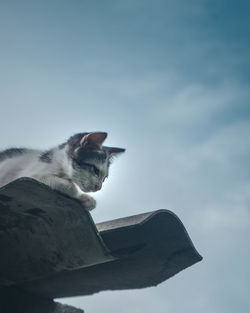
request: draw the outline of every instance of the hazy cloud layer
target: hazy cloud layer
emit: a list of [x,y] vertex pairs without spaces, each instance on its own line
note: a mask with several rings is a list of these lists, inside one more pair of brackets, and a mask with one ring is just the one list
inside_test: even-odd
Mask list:
[[101,192],[95,195],[99,204],[92,217],[98,222],[161,208],[171,209],[182,219],[195,245],[204,258],[202,262],[182,272],[156,288],[142,290],[115,292],[105,292],[89,297],[61,300],[85,309],[87,313],[103,312],[138,313],[164,312],[245,313],[249,307],[249,271],[250,253],[249,246],[250,224],[250,146],[249,65],[249,4],[245,1],[216,1],[135,1],[92,1],[88,3],[81,1],[42,1],[2,2],[0,13],[1,56],[0,60],[1,106],[0,124],[1,136],[0,148],[11,146],[26,146],[46,148],[59,144],[78,131],[104,130],[109,132],[107,144],[125,147],[128,151],[112,165],[110,176]]

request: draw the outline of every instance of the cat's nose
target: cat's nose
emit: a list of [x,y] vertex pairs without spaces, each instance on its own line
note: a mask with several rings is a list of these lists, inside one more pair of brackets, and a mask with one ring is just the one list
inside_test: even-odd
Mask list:
[[95,185],[95,191],[97,191],[101,189],[102,185],[97,185],[99,184]]

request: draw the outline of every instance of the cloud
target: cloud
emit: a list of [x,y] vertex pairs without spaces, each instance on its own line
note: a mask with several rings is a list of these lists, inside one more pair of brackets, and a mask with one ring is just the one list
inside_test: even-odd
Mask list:
[[[231,2],[163,1],[159,0],[153,4],[149,1],[111,1],[98,9],[95,3],[87,6],[61,4],[45,2],[37,9],[36,5],[15,7],[6,4],[0,22],[5,35],[2,40],[3,54],[0,78],[2,87],[0,125],[1,137],[1,148],[13,145],[46,148],[59,144],[75,132],[90,130],[102,130],[110,132],[107,144],[127,147],[126,153],[112,164],[110,176],[101,192],[95,195],[99,204],[93,214],[95,221],[101,221],[161,208],[171,209],[182,219],[192,239],[204,258],[201,263],[184,271],[156,288],[137,291],[107,292],[90,297],[62,300],[82,307],[88,312],[126,312],[183,312],[226,313],[245,312],[249,306],[248,283],[250,254],[248,249],[250,192],[250,144],[248,138],[250,127],[248,56],[247,42],[249,18],[245,16],[242,3],[237,4],[237,9]],[[237,14],[239,8],[241,16]]]
[[[240,310],[246,306],[247,300],[246,292],[248,283],[243,274],[247,271],[250,254],[245,250],[250,232],[249,205],[250,200],[249,159],[250,144],[245,139],[250,130],[250,123],[242,108],[247,94],[245,86],[225,84],[214,87],[202,85],[196,86],[188,84],[174,94],[169,94],[168,102],[155,92],[158,88],[149,91],[155,95],[155,107],[147,106],[144,112],[145,120],[139,125],[142,129],[137,132],[134,123],[125,140],[129,146],[128,153],[115,163],[107,186],[98,196],[99,206],[93,216],[98,221],[144,212],[151,209],[164,208],[171,209],[181,217],[198,249],[204,257],[202,263],[181,273],[158,287],[139,291],[107,292],[89,298],[65,299],[65,302],[80,305],[88,311],[99,311],[98,302],[105,303],[107,310],[115,311],[120,307],[128,309],[131,304],[131,312],[139,312],[143,306],[143,311],[148,313],[157,310],[161,312],[180,312],[187,306],[192,312],[219,313],[235,312],[236,304]],[[201,131],[201,125],[206,125],[203,137],[192,137],[192,133]],[[242,255],[241,269],[237,272],[234,269]],[[146,129],[147,122],[155,126]],[[235,294],[235,285],[240,291]],[[183,301],[178,301],[180,293]],[[134,119],[138,118],[136,110]],[[140,137],[143,132],[145,137]],[[127,85],[121,85],[126,89]]]

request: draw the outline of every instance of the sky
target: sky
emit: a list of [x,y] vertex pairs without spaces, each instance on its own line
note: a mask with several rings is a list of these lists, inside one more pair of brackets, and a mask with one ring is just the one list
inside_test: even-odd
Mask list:
[[113,0],[101,1],[67,0],[14,1],[0,0],[0,130],[1,136],[0,149],[23,146],[47,150],[65,141],[74,133],[89,131],[105,131],[109,134],[106,144],[126,148],[126,153],[115,160],[111,167],[110,174],[101,191],[94,195],[97,201],[97,207],[92,214],[95,222],[99,222],[165,208],[177,214],[184,224],[196,248],[203,257],[203,261],[187,269],[156,287],[139,290],[104,292],[91,296],[62,299],[58,300],[83,309],[88,313],[137,313],[141,312],[176,313],[182,312],[193,313],[247,313],[250,305],[250,250],[249,246],[250,224],[250,102],[250,67],[249,1],[213,0],[153,0]]

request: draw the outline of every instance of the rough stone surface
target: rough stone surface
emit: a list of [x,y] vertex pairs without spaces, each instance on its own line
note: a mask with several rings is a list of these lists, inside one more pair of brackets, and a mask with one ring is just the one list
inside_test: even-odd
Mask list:
[[98,234],[94,223],[90,215],[77,200],[58,193],[54,191],[47,186],[31,179],[27,179],[23,178],[15,181],[0,189],[0,248],[4,253],[4,257],[0,257],[0,285],[14,285],[21,282],[33,280],[42,277],[59,272],[80,268],[115,259],[109,253],[101,238]]
[[0,266],[0,313],[79,313],[83,311],[54,302],[53,298],[87,295],[106,290],[116,290],[142,288],[157,285],[203,259],[196,250],[183,224],[175,214],[167,210],[160,210],[106,222],[95,225],[90,215],[77,200],[67,197],[32,179],[25,178],[14,181],[0,189],[0,247],[1,251]]
[[7,288],[0,290],[0,312],[3,313],[83,313],[84,311],[73,307],[68,305],[64,305],[53,301],[52,299],[48,299],[36,296],[30,293],[24,292],[15,288],[11,287],[12,288]]
[[155,286],[202,259],[194,247],[183,225],[176,215],[169,211],[165,210],[156,211],[116,221],[111,221],[97,225],[104,242],[111,252],[117,259],[113,261],[75,270],[53,275],[37,281],[21,284],[20,287],[28,291],[31,290],[37,294],[48,297],[56,298],[80,295],[87,295],[106,290],[111,290],[134,289]]

